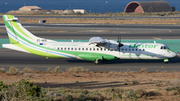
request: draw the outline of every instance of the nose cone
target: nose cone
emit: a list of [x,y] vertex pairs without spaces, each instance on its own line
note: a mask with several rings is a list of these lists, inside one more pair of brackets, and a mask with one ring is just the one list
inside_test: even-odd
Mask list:
[[177,56],[178,55],[174,52],[170,53],[172,54],[172,58]]
[[167,52],[165,56],[165,57],[169,58],[173,58],[177,56],[177,55],[174,51],[168,50],[167,51]]
[[168,56],[169,58],[173,58],[177,56],[177,54],[173,51],[169,51],[169,55]]

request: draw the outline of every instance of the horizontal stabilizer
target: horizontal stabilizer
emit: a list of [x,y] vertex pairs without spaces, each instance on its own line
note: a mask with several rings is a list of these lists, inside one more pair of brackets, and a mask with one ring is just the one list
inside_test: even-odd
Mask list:
[[2,47],[14,50],[24,52],[29,53],[29,52],[17,46],[16,47],[17,43],[16,45],[14,44],[2,44]]

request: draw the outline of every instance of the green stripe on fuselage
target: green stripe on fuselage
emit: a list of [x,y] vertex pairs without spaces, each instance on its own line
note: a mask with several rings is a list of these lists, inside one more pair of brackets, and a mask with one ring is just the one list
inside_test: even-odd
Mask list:
[[[25,46],[20,44],[12,44],[15,45],[27,51],[32,54],[45,57],[56,58],[65,58],[60,56],[54,55],[49,53],[36,50]],[[49,50],[49,52],[50,52],[50,51]]]

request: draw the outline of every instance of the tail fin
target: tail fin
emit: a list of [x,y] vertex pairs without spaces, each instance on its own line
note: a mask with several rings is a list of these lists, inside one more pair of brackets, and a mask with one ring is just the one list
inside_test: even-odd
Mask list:
[[20,43],[21,44],[23,42],[31,42],[35,43],[44,42],[54,42],[56,41],[50,40],[49,40],[42,38],[37,37],[23,27],[20,23],[18,19],[19,18],[14,17],[16,16],[10,15],[3,15],[3,19],[5,24],[9,39],[11,44],[16,44]]

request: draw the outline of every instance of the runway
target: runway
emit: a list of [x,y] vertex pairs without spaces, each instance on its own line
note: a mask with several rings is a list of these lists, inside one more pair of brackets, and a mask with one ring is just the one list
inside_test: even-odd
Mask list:
[[154,71],[158,70],[163,71],[174,71],[172,70],[180,71],[179,64],[180,66],[180,58],[178,57],[169,60],[169,64],[164,64],[162,60],[113,60],[115,61],[102,62],[101,64],[97,65],[96,65],[92,62],[80,60],[68,59],[50,59],[52,58],[47,59],[44,57],[37,56],[25,53],[15,51],[6,49],[1,49],[0,52],[1,53],[0,60],[0,68],[2,67],[6,69],[7,71],[9,68],[9,67],[13,66],[21,70],[26,67],[32,68],[36,70],[42,71],[46,71],[48,67],[53,68],[59,66],[61,71],[65,71],[67,68],[76,67],[83,67],[92,71],[127,71],[127,69],[130,69],[132,71],[140,71],[142,67],[143,68],[146,68],[147,71]]
[[[117,39],[118,35],[123,39],[180,39],[179,34],[180,29],[180,25],[113,25],[105,24],[107,25],[97,24],[99,25],[93,24],[21,24],[31,32],[37,36],[50,39],[84,39],[88,40],[90,37],[99,36],[106,39]],[[8,38],[6,32],[5,27],[4,29],[4,24],[0,24],[0,38]]]
[[[37,24],[33,24],[31,25],[27,24],[23,24],[28,30],[32,32],[37,36],[52,39],[84,39],[88,40],[90,37],[95,36],[99,36],[103,38],[112,39],[117,39],[118,34],[124,39],[158,39],[156,40],[165,39],[179,39],[180,26],[176,26],[172,25],[165,26],[155,25],[156,26],[150,25],[96,25],[88,25],[84,27],[81,27],[85,25],[57,25]],[[60,67],[61,71],[65,71],[67,68],[80,66],[93,71],[127,71],[125,70],[129,69],[132,71],[138,71],[142,68],[146,68],[147,71],[154,71],[158,70],[163,71],[174,71],[172,70],[180,71],[179,67],[180,63],[180,61],[179,57],[174,58],[169,60],[169,64],[164,64],[163,61],[159,60],[118,60],[106,62],[101,63],[100,65],[96,65],[91,62],[87,61],[80,60],[64,59],[46,59],[45,57],[41,57],[25,53],[15,51],[7,49],[0,49],[0,68],[2,67],[8,70],[10,66],[13,66],[19,69],[21,69],[27,67],[33,68],[36,70],[45,71],[48,67],[54,68],[58,66]],[[0,27],[0,38],[8,38],[4,27]]]

